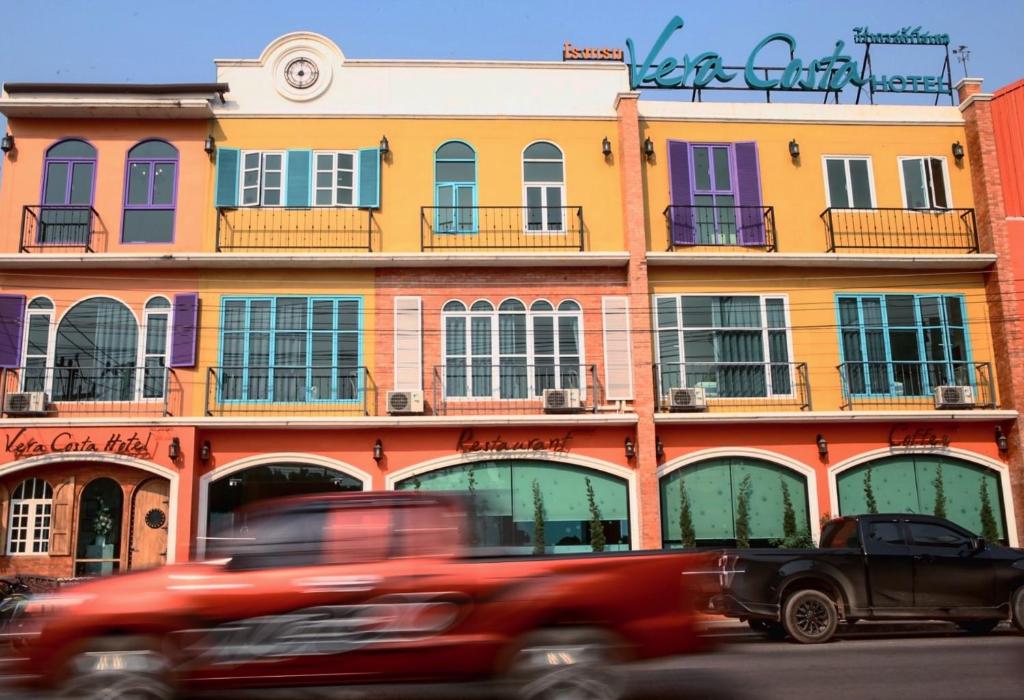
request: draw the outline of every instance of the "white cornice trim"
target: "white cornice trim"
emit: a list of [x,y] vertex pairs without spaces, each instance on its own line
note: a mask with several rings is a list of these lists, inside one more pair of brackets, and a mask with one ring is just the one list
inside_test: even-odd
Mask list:
[[356,430],[374,428],[456,428],[468,426],[595,425],[636,425],[638,416],[633,413],[587,413],[580,414],[406,416],[305,417],[284,415],[279,417],[266,416],[238,417],[231,416],[133,417],[53,417],[16,419],[4,418],[0,423],[0,429],[20,428],[87,427],[139,427],[143,426],[162,427],[188,427],[202,429],[258,428]]
[[656,424],[759,423],[831,423],[854,422],[929,422],[944,421],[967,422],[989,422],[1011,420],[1018,418],[1018,411],[1008,410],[926,411],[894,410],[880,411],[802,411],[780,412],[717,412],[695,413],[655,413],[654,420]]
[[150,98],[114,98],[98,99],[94,97],[85,98],[73,97],[17,98],[7,97],[0,99],[0,112],[9,117],[47,117],[120,118],[158,118],[203,119],[213,117],[213,110],[209,101],[203,98],[184,98],[172,97]]
[[805,268],[828,267],[863,268],[914,268],[980,270],[989,268],[998,260],[995,254],[860,254],[838,253],[802,253],[728,252],[723,253],[674,251],[669,252],[652,252],[647,254],[648,265],[652,267],[792,267]]
[[961,102],[958,107],[961,112],[964,112],[976,102],[988,102],[995,99],[995,95],[991,93],[976,93],[971,95]]

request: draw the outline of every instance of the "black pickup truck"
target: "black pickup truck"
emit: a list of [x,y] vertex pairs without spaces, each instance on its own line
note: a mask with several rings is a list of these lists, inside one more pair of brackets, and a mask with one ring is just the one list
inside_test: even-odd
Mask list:
[[931,516],[899,514],[873,514],[832,519],[823,529],[820,549],[741,549],[724,551],[718,559],[719,592],[710,599],[710,611],[747,621],[750,626],[775,639],[787,636],[799,643],[820,643],[832,638],[841,620],[851,623],[860,619],[923,620],[951,620],[969,633],[982,634],[991,631],[1007,617],[1024,633],[1024,551],[989,543],[947,520]]

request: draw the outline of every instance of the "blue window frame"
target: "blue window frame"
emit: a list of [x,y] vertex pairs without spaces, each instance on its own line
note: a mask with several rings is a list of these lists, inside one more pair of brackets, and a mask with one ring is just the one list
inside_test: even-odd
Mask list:
[[474,233],[478,230],[476,200],[476,155],[474,149],[468,144],[462,141],[449,141],[439,146],[435,154],[435,231],[442,233]]
[[362,299],[357,297],[287,296],[263,297],[225,297],[222,302],[221,369],[220,400],[226,402],[304,403],[357,401],[363,389],[360,362],[362,350]]
[[842,360],[844,394],[862,396],[925,396],[931,394],[936,386],[952,384],[973,385],[969,340],[966,324],[964,299],[962,295],[918,294],[839,294],[836,298]]

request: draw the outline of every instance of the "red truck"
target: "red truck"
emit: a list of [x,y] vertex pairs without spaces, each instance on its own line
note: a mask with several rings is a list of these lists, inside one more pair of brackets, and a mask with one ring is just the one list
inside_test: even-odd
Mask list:
[[619,691],[608,671],[617,663],[699,651],[705,647],[693,612],[699,604],[701,572],[713,569],[709,558],[696,554],[635,552],[524,557],[478,557],[464,545],[467,522],[465,502],[458,496],[417,491],[323,495],[280,500],[248,513],[246,539],[232,544],[231,556],[98,580],[75,586],[55,596],[28,600],[22,621],[21,672],[29,688],[57,688],[73,697],[123,697],[167,698],[196,688],[211,689],[509,680],[523,697],[615,697]]

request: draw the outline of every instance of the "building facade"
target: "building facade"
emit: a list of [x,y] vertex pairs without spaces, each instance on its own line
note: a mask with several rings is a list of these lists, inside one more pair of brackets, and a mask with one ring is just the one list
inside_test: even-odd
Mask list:
[[787,500],[803,533],[815,538],[822,516],[865,511],[870,493],[880,510],[934,511],[938,487],[948,516],[966,526],[1014,544],[1019,536],[1012,484],[1017,414],[1009,403],[992,291],[997,249],[967,107],[688,103],[651,99],[630,90],[626,67],[615,63],[350,60],[325,36],[301,32],[275,39],[258,58],[218,61],[216,83],[154,86],[7,84],[0,103],[11,131],[0,192],[0,343],[5,451],[0,457],[0,571],[83,577],[206,556],[245,528],[243,505],[278,494],[399,488],[472,490],[479,496],[477,544],[528,554],[536,549],[534,515],[543,513],[544,546],[554,551],[590,550],[595,519],[610,549],[680,546],[684,492],[697,546],[734,544],[739,496],[749,501],[751,542],[765,545],[783,537]]

